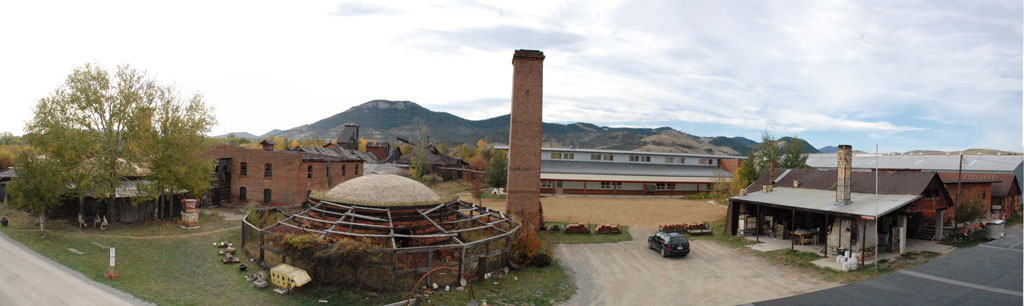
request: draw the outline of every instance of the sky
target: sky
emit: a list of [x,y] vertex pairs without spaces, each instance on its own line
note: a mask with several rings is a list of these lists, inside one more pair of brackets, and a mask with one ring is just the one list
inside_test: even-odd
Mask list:
[[368,1],[364,2],[302,1],[13,1],[0,3],[0,130],[21,134],[36,101],[51,94],[74,68],[90,62],[112,70],[119,65],[130,65],[185,94],[202,94],[219,121],[210,134],[244,131],[256,134],[308,124],[373,99],[410,100],[427,108],[477,120],[509,113],[514,49],[536,49],[544,51],[544,122],[582,122],[621,127],[671,127],[697,136],[741,136],[758,140],[764,130],[775,136],[799,136],[817,147],[851,144],[859,150],[889,152],[929,149],[953,151],[972,147],[1022,151],[1022,66],[1024,9],[1021,1],[600,1]]

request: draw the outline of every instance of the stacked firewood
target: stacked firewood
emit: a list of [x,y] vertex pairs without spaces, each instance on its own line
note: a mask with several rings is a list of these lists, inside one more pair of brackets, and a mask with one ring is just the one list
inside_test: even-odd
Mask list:
[[619,225],[604,224],[600,224],[597,228],[596,232],[599,234],[617,234],[621,233],[621,229],[620,229]]
[[579,224],[566,224],[564,232],[567,234],[590,234],[590,232],[589,228],[586,224],[582,223],[577,223]]

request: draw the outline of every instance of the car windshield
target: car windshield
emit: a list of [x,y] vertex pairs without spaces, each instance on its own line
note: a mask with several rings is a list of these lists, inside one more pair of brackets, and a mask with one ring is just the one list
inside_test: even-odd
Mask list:
[[677,243],[683,243],[687,242],[687,239],[683,236],[674,236],[670,238],[670,243],[674,244]]

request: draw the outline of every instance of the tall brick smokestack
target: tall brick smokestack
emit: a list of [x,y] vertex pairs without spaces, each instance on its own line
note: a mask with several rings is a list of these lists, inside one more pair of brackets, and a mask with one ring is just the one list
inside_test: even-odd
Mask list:
[[852,146],[848,145],[839,145],[837,153],[837,171],[836,194],[836,203],[839,205],[845,205],[850,203],[851,195],[852,160]]
[[512,63],[514,68],[510,124],[507,191],[507,207],[509,212],[519,216],[526,227],[538,228],[541,219],[540,200],[539,196],[542,136],[542,83],[544,54],[540,51],[532,50],[515,50]]

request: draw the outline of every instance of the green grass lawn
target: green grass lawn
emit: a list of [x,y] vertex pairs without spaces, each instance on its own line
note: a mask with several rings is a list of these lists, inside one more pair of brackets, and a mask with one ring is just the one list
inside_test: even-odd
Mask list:
[[[278,295],[269,289],[256,289],[244,280],[245,272],[238,271],[237,264],[223,264],[212,242],[225,241],[240,245],[240,228],[202,235],[186,237],[138,239],[93,235],[100,234],[159,236],[180,234],[176,224],[149,223],[132,227],[120,227],[109,231],[80,233],[72,226],[70,231],[49,231],[45,238],[28,223],[32,216],[2,207],[0,214],[11,220],[11,226],[0,229],[4,233],[39,253],[82,273],[87,277],[132,294],[141,299],[163,305],[303,305],[317,304],[321,298],[333,305],[378,305],[402,300],[408,292],[377,293],[317,285],[316,281],[285,296]],[[475,283],[478,299],[485,299],[492,304],[497,301],[516,304],[547,305],[568,299],[577,289],[559,265],[555,263],[548,267],[527,269],[484,282]],[[116,280],[105,279],[103,275],[108,263],[108,251],[93,242],[117,248],[117,266],[120,278]],[[453,292],[437,294],[437,300],[449,305],[465,304],[468,293]],[[204,215],[199,223],[211,231],[221,223],[212,220],[221,218]],[[226,222],[222,228],[237,226],[239,221]],[[74,248],[85,254],[77,255],[67,249]],[[62,221],[48,220],[48,226]],[[247,259],[240,250],[239,257]]]
[[[567,234],[563,231],[557,232],[546,231],[538,232],[539,236],[542,240],[551,242],[553,244],[558,244],[562,243],[569,244],[606,243],[611,243],[623,241],[628,241],[632,240],[628,226],[620,226],[622,233],[618,234],[596,234],[596,224],[590,224],[589,226],[592,234]],[[549,228],[553,225],[557,225],[564,230],[565,222],[545,222],[546,227]]]

